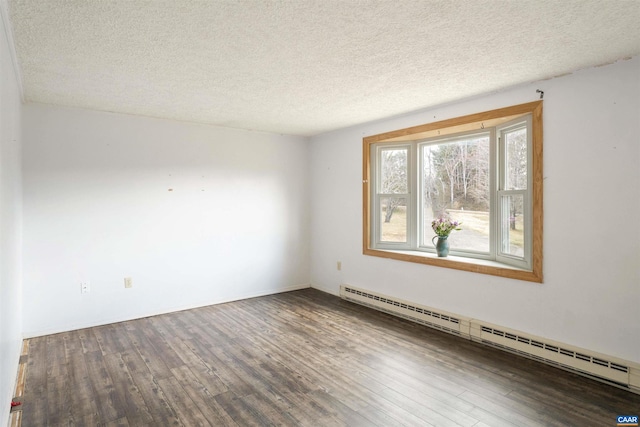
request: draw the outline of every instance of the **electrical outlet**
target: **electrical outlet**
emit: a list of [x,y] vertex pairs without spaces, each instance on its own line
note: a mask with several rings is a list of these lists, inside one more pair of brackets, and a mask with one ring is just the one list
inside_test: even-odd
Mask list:
[[90,283],[88,282],[81,282],[80,285],[81,290],[81,294],[86,294],[90,292]]
[[125,277],[124,280],[124,284],[125,288],[131,288],[133,287],[132,278],[130,277]]
[[337,261],[337,270],[340,271],[341,271],[342,265],[341,261]]

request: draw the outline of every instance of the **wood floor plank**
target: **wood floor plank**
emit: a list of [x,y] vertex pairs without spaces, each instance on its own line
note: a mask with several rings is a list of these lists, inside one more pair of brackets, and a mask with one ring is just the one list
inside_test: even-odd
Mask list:
[[149,370],[146,363],[142,360],[138,352],[134,351],[120,355],[133,379],[136,388],[142,397],[146,407],[156,423],[165,423],[165,425],[182,425],[177,417],[175,412],[167,400],[164,394],[157,384],[157,380]]
[[71,355],[69,359],[69,376],[68,374],[69,387],[72,392],[69,396],[69,401],[71,408],[71,420],[78,425],[88,425],[99,421],[99,417],[97,403],[88,369],[86,363],[85,354],[81,351]]
[[589,416],[585,416],[582,410],[578,407],[568,404],[570,399],[565,400],[565,403],[557,407],[552,402],[546,401],[542,406],[539,400],[534,397],[528,396],[523,396],[516,392],[514,392],[505,397],[503,402],[510,407],[517,402],[518,406],[522,408],[527,408],[524,412],[526,416],[533,417],[537,421],[541,421],[550,426],[556,426],[561,427],[572,424],[587,425],[600,422],[602,426],[608,424],[613,418],[610,416],[605,420],[600,417],[598,413],[591,411]]
[[83,329],[76,331],[82,348],[84,353],[92,352],[101,351],[99,344],[96,337],[91,328],[86,328],[88,329]]
[[181,322],[174,321],[170,315],[159,316],[149,319],[160,335],[164,337],[167,344],[182,362],[176,364],[177,366],[194,364],[204,362],[193,349],[186,344],[193,336],[185,324]]
[[261,393],[245,396],[241,399],[256,413],[260,415],[266,425],[289,426],[294,427],[299,426],[299,422],[286,411],[281,411],[276,407],[273,406],[270,400]]
[[234,371],[233,367],[226,364],[218,358],[211,347],[204,344],[200,341],[196,340],[192,340],[188,343],[191,347],[195,348],[206,362],[206,366],[190,365],[190,368],[199,372],[217,376],[223,383],[228,390],[239,396],[250,394],[255,392],[255,388],[241,377],[242,373]]
[[78,331],[70,331],[59,334],[59,335],[63,341],[65,352],[65,358],[68,362],[72,356],[81,350],[81,345],[79,336]]
[[[499,415],[479,407],[475,407],[469,411],[470,415],[480,420],[478,424],[480,425],[483,424],[488,425],[492,427],[508,427],[521,426],[521,424],[516,423],[512,421],[509,421]],[[541,423],[540,425],[545,425]]]
[[46,401],[48,406],[47,422],[51,424],[64,424],[66,420],[72,418],[73,412],[71,402],[71,394],[75,392],[70,383],[67,376],[60,376],[52,380],[48,383]]
[[615,416],[640,409],[639,395],[413,323],[348,302],[316,290],[308,289],[213,306],[29,339],[22,426],[242,426],[428,426],[503,427],[522,426],[615,425]]
[[27,367],[27,379],[25,383],[25,399],[23,411],[23,425],[45,425],[48,418],[48,403],[47,399],[48,395],[47,372],[47,341],[46,337],[38,337],[30,340]]
[[131,425],[126,417],[108,422],[104,424],[104,427],[127,427],[131,426]]
[[124,325],[120,324],[111,324],[92,328],[92,329],[103,355],[119,353],[126,351],[131,347],[131,344],[126,333],[124,333],[125,329]]
[[472,404],[507,420],[508,421],[517,425],[534,427],[540,425],[540,423],[544,422],[544,413],[538,413],[530,414],[527,407],[522,406],[518,406],[516,410],[511,409],[516,405],[510,406],[503,403],[505,402],[497,402],[496,399],[485,396],[479,395],[473,392],[467,391],[459,397]]
[[139,320],[140,330],[156,353],[154,357],[161,359],[164,364],[169,370],[178,367],[183,366],[184,362],[166,340],[171,338],[170,337],[166,337],[158,331],[156,327],[157,323],[155,323],[149,318]]
[[104,356],[105,366],[111,378],[118,379],[113,382],[114,392],[119,398],[127,419],[135,419],[139,423],[143,423],[150,424],[153,418],[125,363],[120,353],[108,354]]
[[85,355],[88,377],[91,384],[100,416],[100,418],[108,422],[125,417],[124,403],[120,394],[116,392],[112,380],[107,369],[105,361],[101,352],[92,352]]
[[267,420],[262,417],[253,410],[242,398],[235,395],[232,391],[227,391],[229,392],[221,393],[214,397],[215,402],[240,426],[262,426],[267,425]]
[[381,408],[377,406],[370,406],[362,409],[359,413],[362,417],[366,419],[371,425],[378,425],[387,427],[402,426],[422,426],[423,424],[421,419],[418,424],[404,422],[392,414],[385,411]]
[[127,334],[140,358],[147,368],[155,378],[160,379],[171,377],[170,369],[160,355],[159,351],[142,331],[142,325],[137,326],[131,326],[127,328]]
[[206,418],[199,409],[198,406],[184,390],[177,379],[174,377],[167,378],[158,380],[158,384],[169,401],[177,416],[181,423],[186,426],[191,426],[210,427],[212,425]]
[[[310,393],[310,394],[314,401],[319,403],[329,410],[333,417],[335,419],[345,426],[362,426],[379,425],[368,420],[357,411],[354,410],[342,402],[341,399],[335,397],[329,393],[320,390]],[[425,423],[424,426],[429,426],[430,424]]]
[[[425,421],[409,411],[383,398],[382,399],[378,399],[369,407],[364,408],[358,412],[368,419],[372,417],[375,412],[368,412],[372,408],[384,414],[383,418],[376,417],[375,420],[389,418],[393,420],[393,424],[398,423],[405,426],[411,426],[420,427],[427,424]],[[376,421],[372,421],[372,426]]]
[[202,381],[200,376],[197,376],[186,366],[172,370],[177,381],[189,398],[197,407],[203,415],[213,426],[226,425],[235,425],[235,422],[222,410],[216,405],[210,405],[213,401],[214,396],[228,391],[225,387],[211,388],[206,381]]
[[47,349],[46,351],[47,355],[47,360],[46,364],[47,370],[47,378],[53,378],[66,375],[67,373],[66,355],[63,341],[60,335],[56,334],[57,335],[51,335],[46,337]]
[[282,392],[273,388],[260,390],[260,396],[271,404],[272,407],[283,413],[286,413],[288,417],[295,421],[295,426],[308,426],[327,425],[326,420],[331,418],[329,411],[320,411],[317,403],[311,400],[308,395],[303,394],[291,393],[287,391]]

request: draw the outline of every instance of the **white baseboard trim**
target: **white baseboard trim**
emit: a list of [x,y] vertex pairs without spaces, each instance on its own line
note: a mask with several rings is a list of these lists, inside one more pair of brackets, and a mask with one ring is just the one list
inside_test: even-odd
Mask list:
[[75,324],[36,331],[30,331],[24,332],[24,339],[32,338],[60,333],[116,323],[171,313],[225,303],[287,292],[310,288],[311,284],[299,284],[271,290],[265,290],[224,299],[212,300],[198,304],[194,304],[183,306],[179,306],[158,310],[150,311],[133,316],[116,317],[112,318],[102,319],[98,321],[79,324]]

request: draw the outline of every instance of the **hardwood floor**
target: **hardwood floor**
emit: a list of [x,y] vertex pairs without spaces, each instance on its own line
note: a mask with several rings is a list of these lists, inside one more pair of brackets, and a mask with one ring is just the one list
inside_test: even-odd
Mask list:
[[22,421],[22,426],[251,426],[255,425],[316,426],[616,426],[616,415],[640,413],[640,396],[557,369],[349,303],[319,291],[308,289],[30,339]]

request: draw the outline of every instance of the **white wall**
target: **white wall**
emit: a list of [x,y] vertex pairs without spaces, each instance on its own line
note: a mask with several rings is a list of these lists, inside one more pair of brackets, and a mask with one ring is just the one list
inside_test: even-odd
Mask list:
[[3,19],[0,19],[0,425],[4,425],[9,416],[9,402],[13,396],[22,336],[21,283],[21,161],[21,146],[20,125],[21,103],[20,95],[7,40]]
[[[585,70],[570,75],[404,116],[367,124],[315,137],[311,141],[311,165],[312,223],[311,232],[312,286],[337,295],[341,283],[360,287],[633,361],[640,362],[640,202],[640,56],[611,65]],[[535,89],[544,90],[544,284],[539,284],[362,255],[362,137],[406,127],[518,104],[540,99]],[[336,263],[342,260],[342,271],[337,271]]]
[[[308,143],[304,138],[40,105],[27,105],[23,115],[24,165],[24,334],[30,336],[129,319],[153,314],[289,290],[309,285]],[[80,282],[90,281],[91,293],[80,295]],[[124,277],[133,278],[133,289],[124,289]]]

